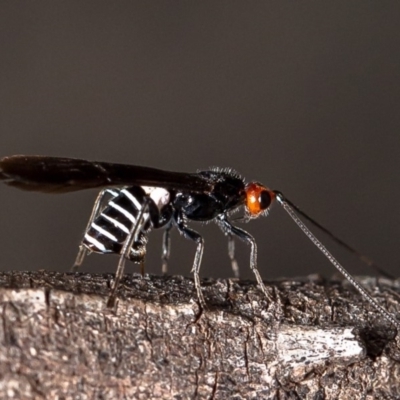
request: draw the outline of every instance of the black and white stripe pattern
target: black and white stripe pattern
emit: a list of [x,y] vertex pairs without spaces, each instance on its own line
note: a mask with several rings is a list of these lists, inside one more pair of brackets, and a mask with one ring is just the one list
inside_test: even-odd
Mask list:
[[[124,243],[130,231],[137,223],[137,218],[143,205],[147,207],[146,199],[148,196],[143,188],[138,186],[120,189],[108,189],[107,194],[112,196],[105,207],[94,220],[84,236],[83,243],[90,251],[101,253],[115,253],[119,254]],[[146,251],[147,236],[152,226],[148,209],[144,214],[139,229],[139,233],[135,241],[132,246],[129,259],[135,262],[140,262],[144,258]]]

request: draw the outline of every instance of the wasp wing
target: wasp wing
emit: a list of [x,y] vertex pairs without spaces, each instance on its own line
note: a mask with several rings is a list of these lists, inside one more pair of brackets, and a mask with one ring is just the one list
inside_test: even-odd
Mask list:
[[188,191],[201,192],[211,190],[211,184],[200,175],[193,173],[170,172],[148,167],[102,162],[94,162],[78,159],[41,156],[16,155],[3,158],[0,162],[0,180],[9,185],[25,190],[49,193],[62,193],[94,188],[129,186],[141,185]]

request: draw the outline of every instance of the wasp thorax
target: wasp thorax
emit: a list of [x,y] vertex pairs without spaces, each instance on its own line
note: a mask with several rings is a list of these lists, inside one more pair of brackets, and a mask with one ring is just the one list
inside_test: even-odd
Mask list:
[[245,189],[246,193],[246,206],[251,216],[256,216],[264,211],[268,209],[275,197],[275,193],[268,188],[256,182],[252,182],[247,184]]

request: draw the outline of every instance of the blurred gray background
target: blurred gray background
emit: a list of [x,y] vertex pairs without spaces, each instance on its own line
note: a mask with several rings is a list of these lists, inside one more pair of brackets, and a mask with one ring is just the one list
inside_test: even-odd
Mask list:
[[[4,2],[0,2],[0,155],[33,154],[71,157],[152,166],[164,169],[191,172],[211,166],[233,167],[249,180],[257,180],[281,192],[317,220],[396,275],[400,265],[399,169],[400,165],[400,2],[353,1],[318,2],[216,1],[130,1]],[[87,191],[64,195],[47,195],[24,192],[0,185],[0,268],[4,270],[25,269],[68,270],[75,258],[78,245],[97,192]],[[331,276],[335,271],[279,207],[275,206],[268,217],[253,221],[244,227],[256,237],[259,248],[259,266],[263,278],[319,273]],[[193,226],[207,239],[201,274],[215,278],[231,276],[226,239],[214,224]],[[189,275],[196,246],[174,232],[169,273]],[[146,272],[160,273],[161,232],[156,231],[150,236]],[[93,255],[86,260],[82,270],[96,272],[115,271],[117,257]],[[372,274],[371,270],[318,234],[353,274]],[[248,266],[249,248],[238,242],[237,252],[243,278],[253,278]],[[131,263],[128,271],[139,271],[138,267]]]

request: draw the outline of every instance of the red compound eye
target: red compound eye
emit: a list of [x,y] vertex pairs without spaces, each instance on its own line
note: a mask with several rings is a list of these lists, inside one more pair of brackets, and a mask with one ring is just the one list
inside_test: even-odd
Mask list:
[[246,206],[251,215],[255,216],[267,209],[275,198],[275,193],[271,190],[264,186],[258,183],[252,182],[247,184],[245,189],[246,193]]

